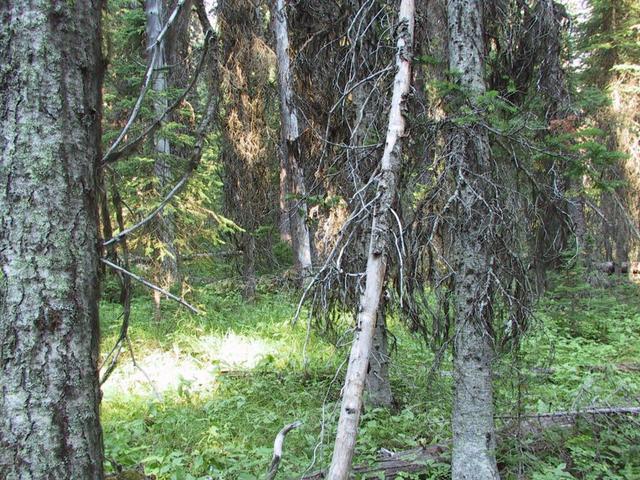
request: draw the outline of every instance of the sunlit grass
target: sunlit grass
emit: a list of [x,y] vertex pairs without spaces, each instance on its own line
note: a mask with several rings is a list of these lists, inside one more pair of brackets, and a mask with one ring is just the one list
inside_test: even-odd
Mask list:
[[[118,369],[104,387],[102,414],[107,455],[122,465],[142,463],[161,480],[203,478],[246,479],[262,477],[268,466],[274,437],[283,424],[302,419],[305,425],[288,436],[281,478],[292,478],[309,468],[313,470],[326,466],[331,450],[343,377],[349,342],[339,349],[313,332],[308,340],[304,316],[294,327],[290,324],[298,301],[295,294],[262,287],[255,303],[245,303],[234,283],[224,282],[197,287],[190,298],[207,312],[195,317],[167,303],[161,323],[154,321],[150,298],[138,295],[133,304],[130,334],[138,369],[125,354]],[[549,293],[537,310],[536,319],[519,352],[506,352],[496,366],[496,414],[510,416],[519,405],[529,412],[565,410],[599,404],[621,404],[640,392],[639,373],[618,369],[619,364],[640,364],[640,300],[637,287],[623,284],[607,289],[564,287]],[[410,333],[393,317],[389,324],[396,343],[392,353],[391,380],[398,407],[392,411],[381,409],[366,410],[362,418],[356,462],[370,462],[380,447],[401,450],[425,443],[448,443],[452,377],[449,353],[437,371],[432,371],[433,354],[421,339]],[[102,306],[103,350],[107,352],[118,334],[120,306],[104,302]],[[534,471],[555,471],[554,458],[546,458],[531,467]]]

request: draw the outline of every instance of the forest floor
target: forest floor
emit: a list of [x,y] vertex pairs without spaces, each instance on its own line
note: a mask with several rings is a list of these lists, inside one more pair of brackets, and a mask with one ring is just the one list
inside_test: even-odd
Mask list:
[[[278,285],[277,277],[265,276],[260,279],[255,303],[244,302],[238,283],[230,280],[195,281],[188,298],[206,312],[196,317],[173,304],[163,303],[163,320],[155,321],[150,294],[136,289],[129,332],[135,363],[127,351],[120,358],[119,367],[103,387],[102,419],[107,458],[123,466],[141,465],[160,480],[180,480],[213,478],[246,480],[264,477],[270,463],[274,438],[283,425],[300,419],[304,425],[288,435],[278,478],[288,479],[326,467],[330,456],[349,341],[348,322],[338,327],[336,335],[308,334],[306,317],[291,325],[299,296]],[[513,422],[515,412],[531,414],[611,406],[640,406],[640,287],[622,278],[609,277],[607,288],[594,288],[576,280],[579,272],[554,279],[554,286],[537,305],[531,327],[518,349],[504,350],[496,366],[496,419],[499,429]],[[394,451],[435,444],[447,444],[450,437],[451,367],[449,352],[434,369],[434,354],[421,337],[409,332],[396,318],[389,321],[393,340],[391,379],[396,404],[394,409],[366,409],[360,427],[356,464],[372,463],[381,448]],[[569,431],[550,430],[534,438],[510,436],[500,444],[498,455],[503,479],[527,478],[535,480],[566,478],[593,479],[640,479],[640,417],[587,418]],[[101,308],[102,352],[109,352],[120,329],[120,305],[109,302],[109,281]],[[449,478],[449,465],[435,460],[421,479]]]

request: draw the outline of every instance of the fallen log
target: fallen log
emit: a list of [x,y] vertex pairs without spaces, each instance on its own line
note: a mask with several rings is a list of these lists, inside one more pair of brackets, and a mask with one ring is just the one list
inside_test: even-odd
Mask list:
[[589,371],[594,372],[608,372],[612,368],[620,372],[629,373],[640,372],[640,363],[622,363],[615,365],[611,366],[601,365],[590,365],[586,367]]
[[540,435],[550,428],[573,428],[579,418],[586,419],[594,419],[598,417],[625,416],[636,416],[640,415],[640,407],[601,407],[597,408],[587,408],[582,410],[533,414],[522,416],[519,426],[513,416],[499,417],[512,420],[501,431],[499,435],[503,438],[505,438],[519,429],[520,435]]
[[[430,464],[437,463],[448,463],[450,446],[448,443],[415,448],[397,452],[393,452],[383,449],[378,458],[373,464],[355,466],[351,472],[351,478],[366,479],[394,479],[404,474],[426,472]],[[640,416],[640,407],[606,407],[604,408],[588,408],[577,411],[566,411],[525,415],[521,416],[519,427],[515,417],[511,416],[498,417],[508,421],[507,425],[501,429],[498,435],[498,442],[504,441],[518,432],[520,436],[525,435],[541,436],[545,431],[551,428],[570,428],[574,427],[578,418],[590,418],[616,416]],[[302,477],[301,480],[321,480],[325,478],[327,471],[319,471]]]
[[[379,457],[373,465],[361,465],[353,468],[351,474],[351,478],[381,478],[392,479],[402,474],[423,472],[427,470],[429,464],[435,462],[449,462],[447,455],[450,446],[442,444],[416,448],[398,452],[393,452],[383,449]],[[302,480],[320,480],[325,478],[326,471],[319,471],[303,477]]]

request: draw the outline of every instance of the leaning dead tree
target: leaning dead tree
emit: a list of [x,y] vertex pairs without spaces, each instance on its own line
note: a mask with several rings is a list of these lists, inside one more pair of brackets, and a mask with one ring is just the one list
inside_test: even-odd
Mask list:
[[[385,3],[352,1],[353,14],[347,32],[350,48],[346,55],[348,67],[344,67],[348,74],[344,90],[351,93],[352,122],[347,122],[349,129],[349,146],[344,153],[346,161],[342,169],[343,184],[341,189],[349,199],[348,210],[352,213],[361,209],[369,190],[366,186],[371,172],[376,169],[383,146],[370,140],[383,137],[387,122],[382,114],[388,101],[386,93],[383,89],[391,83],[387,79],[386,71],[390,71],[393,58],[387,55],[380,38],[380,32],[385,30],[393,21],[385,10]],[[387,305],[384,294],[376,316],[376,324],[365,385],[365,404],[376,407],[391,407],[393,403],[389,374],[390,359],[386,321]],[[343,264],[349,272],[357,270],[367,262],[369,230],[371,223],[369,215],[363,215],[360,221],[353,223],[350,241],[343,246]],[[355,277],[356,281],[341,282],[341,288],[348,291],[340,293],[346,301],[341,303],[353,306],[361,292],[360,277]]]
[[[292,40],[296,53],[295,77],[300,84],[304,82],[304,94],[297,98],[306,125],[302,141],[305,152],[305,171],[314,173],[310,191],[319,202],[311,209],[313,220],[317,220],[315,231],[315,260],[318,267],[310,302],[313,322],[326,338],[337,339],[336,327],[345,311],[356,315],[360,296],[363,291],[376,186],[375,176],[384,147],[384,140],[387,129],[395,60],[389,32],[394,32],[396,14],[389,10],[387,1],[350,0],[339,13],[325,2],[315,0],[297,5],[292,18],[294,24]],[[386,302],[381,302],[378,311],[371,355],[366,382],[365,403],[377,406],[391,406],[393,401],[388,374],[390,361],[385,323]],[[398,239],[399,228],[394,228],[394,238]]]
[[401,167],[402,138],[405,133],[405,120],[403,110],[405,99],[409,92],[411,80],[411,55],[413,40],[415,5],[413,0],[402,0],[399,11],[397,34],[396,71],[385,146],[376,180],[377,190],[372,223],[364,292],[361,298],[354,339],[352,346],[343,392],[340,415],[331,465],[328,476],[329,480],[343,480],[349,477],[362,405],[362,398],[377,314],[385,278],[391,225],[396,221],[393,217],[393,205],[396,199],[398,179]]

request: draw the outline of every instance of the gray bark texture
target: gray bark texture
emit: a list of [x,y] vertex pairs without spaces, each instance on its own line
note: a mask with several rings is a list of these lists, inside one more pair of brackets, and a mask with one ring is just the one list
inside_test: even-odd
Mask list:
[[100,157],[101,60],[100,43],[101,0],[63,1],[27,0],[3,0],[0,4],[0,177],[0,263],[3,273],[0,282],[0,476],[3,480],[102,479],[102,436],[99,421],[100,396],[97,370],[99,330],[97,304],[98,286],[97,167]]
[[[492,318],[492,263],[490,245],[493,219],[490,207],[490,148],[486,130],[475,125],[453,126],[450,135],[450,151],[457,175],[457,204],[456,221],[451,232],[455,278],[456,319],[454,349],[454,380],[452,476],[453,480],[491,480],[499,478],[495,457],[495,437],[493,413],[492,380],[493,346],[490,327]],[[484,50],[482,0],[448,0],[449,52],[450,69],[458,73],[460,83],[473,105],[474,98],[485,92],[483,56]]]

